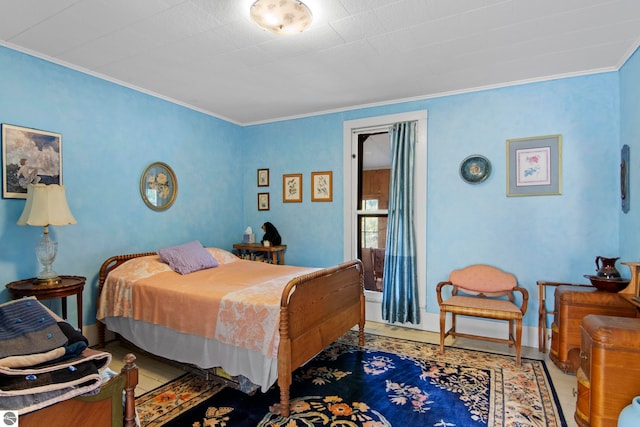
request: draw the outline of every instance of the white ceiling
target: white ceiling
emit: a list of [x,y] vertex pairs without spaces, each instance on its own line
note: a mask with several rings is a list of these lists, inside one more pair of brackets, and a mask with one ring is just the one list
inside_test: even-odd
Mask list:
[[243,125],[345,109],[531,81],[619,69],[640,43],[640,0],[305,0],[314,13],[314,22],[307,32],[291,36],[276,36],[259,29],[248,19],[251,0],[0,0],[0,44],[5,45],[196,109]]

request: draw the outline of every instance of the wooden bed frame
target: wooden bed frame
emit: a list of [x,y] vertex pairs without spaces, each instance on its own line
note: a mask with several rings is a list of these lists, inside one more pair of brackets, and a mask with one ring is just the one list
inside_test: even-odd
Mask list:
[[[138,369],[135,363],[136,357],[132,354],[127,354],[124,359],[124,365],[120,373],[101,386],[100,392],[96,395],[80,396],[66,400],[19,417],[19,426],[24,427],[38,427],[42,426],[61,427],[87,425],[95,427],[135,427],[135,388],[138,383]],[[125,402],[123,408],[123,391],[124,389]]]
[[[280,402],[271,407],[271,411],[285,417],[289,416],[289,391],[292,381],[292,372],[325,348],[357,324],[359,328],[359,345],[364,346],[365,305],[363,271],[362,263],[357,259],[332,267],[320,270],[294,278],[285,287],[281,296],[279,329],[280,339],[278,350],[278,384],[280,391]],[[103,263],[99,272],[98,305],[103,287],[109,272],[131,259],[142,256],[156,255],[155,251],[144,253],[112,256]],[[105,325],[98,320],[99,345],[104,346]]]

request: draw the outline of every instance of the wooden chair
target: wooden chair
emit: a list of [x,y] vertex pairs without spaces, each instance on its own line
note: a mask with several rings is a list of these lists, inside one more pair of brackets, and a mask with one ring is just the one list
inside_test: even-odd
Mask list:
[[[448,281],[440,282],[436,288],[438,303],[440,307],[440,353],[444,355],[444,340],[448,336],[471,338],[507,344],[516,348],[516,362],[519,367],[521,362],[522,319],[527,310],[528,298],[527,290],[519,287],[515,276],[492,266],[484,265],[473,265],[451,272]],[[509,325],[509,335],[507,339],[456,332],[456,315],[486,318],[507,321]],[[446,313],[451,313],[452,324],[450,329],[445,332]],[[520,306],[515,304],[514,292],[520,292],[522,296],[522,302]],[[451,297],[444,299],[442,290],[451,285]]]
[[381,291],[383,287],[382,283],[383,277],[384,266],[385,248],[371,248],[372,269],[374,282],[375,282],[376,290]]

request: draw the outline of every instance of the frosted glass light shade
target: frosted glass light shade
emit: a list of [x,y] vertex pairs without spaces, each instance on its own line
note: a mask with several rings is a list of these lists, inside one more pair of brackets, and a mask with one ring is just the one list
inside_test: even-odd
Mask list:
[[274,34],[292,34],[302,32],[311,25],[313,17],[311,12],[305,4],[298,0],[258,0],[250,7],[250,17],[258,26]]

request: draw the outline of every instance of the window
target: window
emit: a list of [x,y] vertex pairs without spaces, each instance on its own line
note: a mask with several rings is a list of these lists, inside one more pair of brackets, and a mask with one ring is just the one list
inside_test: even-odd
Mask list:
[[365,269],[365,289],[373,291],[382,291],[382,273],[374,270],[374,259],[373,255],[374,249],[382,249],[384,254],[387,226],[390,166],[390,144],[388,132],[380,132],[371,134],[362,134],[360,138],[358,158],[360,159],[358,171],[358,209],[357,213],[358,219],[358,256],[363,262]]
[[[415,184],[415,212],[416,252],[418,268],[418,276],[419,300],[423,302],[428,300],[427,295],[426,270],[427,198],[427,110],[417,110],[403,113],[375,116],[345,121],[343,125],[344,203],[344,260],[350,260],[361,256],[361,250],[359,246],[361,231],[360,227],[361,199],[368,200],[367,196],[362,198],[360,194],[360,174],[362,170],[360,154],[360,144],[362,140],[361,135],[381,134],[386,133],[394,123],[406,121],[413,121],[417,122],[418,140],[416,145]],[[383,322],[381,308],[382,296],[381,292],[373,292],[368,289],[365,293],[367,304],[366,316],[368,321]],[[426,324],[419,327],[427,329]],[[387,150],[391,151],[389,142]],[[369,276],[365,270],[365,277]],[[421,309],[427,309],[421,305]]]

